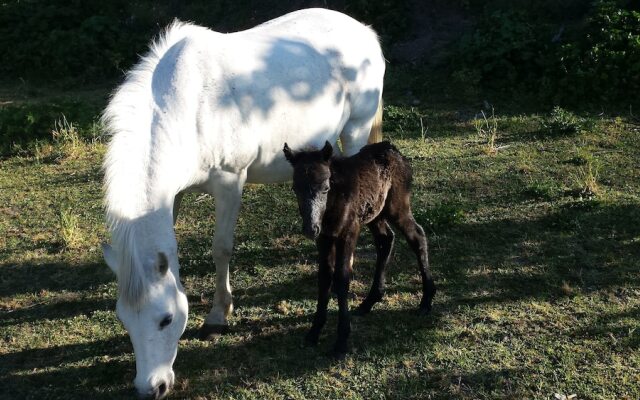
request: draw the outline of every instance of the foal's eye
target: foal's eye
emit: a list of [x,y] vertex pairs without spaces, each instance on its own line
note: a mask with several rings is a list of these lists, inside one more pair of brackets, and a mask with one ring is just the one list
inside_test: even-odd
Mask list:
[[164,319],[160,322],[159,326],[161,330],[162,329],[169,325],[172,321],[172,316],[170,315],[168,315],[164,317]]

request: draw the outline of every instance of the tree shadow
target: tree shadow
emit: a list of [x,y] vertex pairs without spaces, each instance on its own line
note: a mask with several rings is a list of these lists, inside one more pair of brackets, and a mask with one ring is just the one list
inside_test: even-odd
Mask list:
[[525,368],[510,368],[480,369],[472,372],[437,368],[435,369],[410,371],[407,375],[401,375],[393,382],[384,388],[385,396],[389,398],[416,399],[458,399],[481,398],[528,398],[531,394],[520,389],[512,382],[520,377],[529,375],[532,371]]
[[98,286],[114,280],[114,276],[102,262],[91,262],[76,264],[61,262],[38,264],[27,263],[21,264],[0,264],[1,273],[0,278],[0,297],[9,297],[21,294],[32,293],[39,293],[43,291],[55,292],[64,290],[69,291],[81,291],[94,289]]
[[[318,371],[324,371],[342,363],[329,356],[335,336],[337,317],[336,312],[330,312],[327,326],[317,347],[308,348],[301,346],[310,316],[278,316],[264,319],[254,326],[243,325],[210,347],[191,339],[193,332],[187,331],[183,337],[174,367],[178,374],[178,384],[174,395],[180,397],[221,385],[223,387],[243,387],[282,378],[302,378]],[[135,372],[132,349],[127,336],[123,335],[104,340],[45,348],[29,349],[0,355],[0,392],[10,397],[85,398],[89,395],[96,398],[117,398],[130,397],[133,393],[130,383]],[[410,352],[415,344],[415,340],[404,341],[398,340],[398,334],[420,330],[431,333],[439,322],[438,316],[425,317],[402,311],[378,310],[366,317],[354,319],[352,336],[353,346],[351,357],[356,360],[379,356],[391,351],[399,355]],[[188,388],[180,385],[184,377],[188,377]],[[396,323],[388,324],[392,320]]]
[[552,300],[572,295],[571,291],[563,287],[565,283],[571,287],[587,292],[633,284],[640,278],[635,262],[640,256],[640,245],[635,240],[640,234],[640,210],[635,205],[583,205],[579,203],[566,205],[558,211],[533,220],[502,220],[453,226],[439,242],[444,248],[432,250],[432,259],[436,276],[446,277],[446,285],[443,289],[459,303],[472,305],[526,299],[543,299]]
[[[626,311],[601,314],[596,316],[595,320],[589,323],[588,326],[577,329],[573,332],[572,336],[577,339],[585,339],[607,343],[611,343],[614,348],[618,350],[631,351],[640,348],[640,334],[637,330],[640,323],[640,308],[636,307]],[[624,290],[619,290],[618,297],[624,297]],[[630,323],[624,321],[626,320],[633,321]]]
[[76,300],[71,300],[53,301],[37,303],[17,309],[0,311],[0,327],[30,323],[45,320],[43,319],[51,320],[71,318],[80,315],[90,316],[95,311],[115,311],[115,299],[99,299],[85,298],[83,297]]

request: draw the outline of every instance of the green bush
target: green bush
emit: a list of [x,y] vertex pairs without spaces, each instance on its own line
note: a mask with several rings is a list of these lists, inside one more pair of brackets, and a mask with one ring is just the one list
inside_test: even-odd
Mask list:
[[[175,18],[200,24],[222,32],[229,32],[248,28],[301,7],[301,3],[270,0],[207,1],[195,0],[190,2],[141,0],[131,1],[117,0],[105,2],[74,0],[8,0],[0,3],[0,52],[3,56],[3,61],[0,65],[0,75],[7,79],[21,78],[39,81],[67,79],[75,81],[98,81],[119,76],[131,66],[144,51],[147,43]],[[328,7],[345,11],[362,21],[373,25],[384,38],[395,38],[401,36],[406,32],[409,12],[405,3],[386,0],[343,0],[324,2]]]
[[631,7],[640,8],[640,4],[635,2],[608,0],[600,0],[595,3],[583,33],[576,40],[563,44],[558,54],[559,84],[562,89],[557,97],[561,99],[568,94],[574,98],[596,98],[604,100],[615,100],[635,98],[640,90],[640,12]]
[[477,27],[468,34],[462,37],[456,57],[462,64],[454,75],[459,81],[462,77],[471,81],[465,83],[475,84],[479,83],[495,86],[503,86],[507,83],[512,86],[521,82],[527,82],[533,77],[539,76],[542,47],[538,39],[540,34],[528,15],[522,10],[495,10],[482,17]]
[[572,3],[565,5],[575,11],[564,16],[558,12],[561,6],[548,2],[531,3],[527,8],[518,2],[497,8],[498,0],[486,5],[485,12],[477,21],[476,27],[461,37],[451,62],[454,66],[452,74],[454,81],[467,85],[532,94],[549,103],[577,103],[611,101],[628,103],[636,100],[640,84],[640,3],[628,0],[599,0],[591,3],[589,7],[580,7]]
[[579,133],[583,128],[585,122],[584,118],[579,117],[573,113],[558,106],[555,106],[548,118],[546,118],[542,123],[544,128],[551,134],[570,134]]
[[0,108],[0,155],[5,155],[17,152],[33,143],[40,143],[52,140],[52,131],[56,122],[64,118],[68,120],[77,122],[82,129],[80,131],[88,134],[95,134],[94,121],[100,110],[94,105],[76,100],[61,100],[56,102],[40,103],[29,103],[18,105],[5,106]]

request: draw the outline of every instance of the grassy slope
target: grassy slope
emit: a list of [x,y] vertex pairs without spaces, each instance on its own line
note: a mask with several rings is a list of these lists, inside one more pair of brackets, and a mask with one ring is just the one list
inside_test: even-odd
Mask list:
[[[414,212],[430,234],[430,255],[439,290],[432,315],[424,319],[412,313],[420,298],[414,257],[400,239],[390,268],[387,297],[367,318],[353,319],[353,354],[340,363],[325,356],[335,336],[335,305],[318,349],[301,348],[303,332],[308,328],[315,302],[314,249],[300,234],[294,199],[287,185],[247,187],[237,232],[232,279],[236,304],[231,333],[210,344],[192,338],[209,308],[215,281],[209,248],[215,223],[211,198],[187,197],[177,228],[183,279],[190,298],[190,320],[176,360],[177,386],[173,398],[444,398],[550,398],[554,393],[577,394],[582,399],[640,398],[640,175],[638,126],[628,120],[589,115],[585,131],[569,134],[554,134],[543,128],[541,116],[498,108],[498,153],[487,155],[471,121],[477,109],[444,103],[425,104],[412,108],[388,104],[386,134],[412,161],[415,171]],[[0,398],[113,398],[130,396],[135,367],[129,339],[113,313],[117,287],[102,260],[98,244],[107,237],[102,220],[99,164],[105,147],[96,144],[71,153],[70,157],[12,158],[0,161]],[[373,269],[373,251],[368,233],[360,239],[352,306],[366,293]],[[597,170],[596,196],[585,189],[588,165]],[[63,228],[76,217],[75,240],[64,239]],[[425,139],[420,133],[420,115],[428,130]]]

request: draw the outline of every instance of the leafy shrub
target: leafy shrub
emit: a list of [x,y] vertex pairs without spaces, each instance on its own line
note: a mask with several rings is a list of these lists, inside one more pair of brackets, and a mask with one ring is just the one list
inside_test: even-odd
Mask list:
[[535,26],[525,12],[518,10],[494,10],[483,16],[478,25],[473,31],[462,37],[456,58],[462,64],[453,76],[458,79],[469,79],[473,82],[501,86],[506,83],[510,85],[527,80],[533,76],[537,76],[540,69],[540,54],[542,49],[538,41],[538,33]]
[[560,74],[558,80],[562,90],[558,96],[561,100],[568,92],[573,98],[593,97],[605,100],[628,100],[629,95],[636,97],[640,89],[640,11],[640,6],[637,2],[609,0],[601,0],[594,3],[592,12],[580,37],[562,45],[558,55]]
[[397,132],[401,134],[407,134],[420,137],[423,132],[423,128],[420,121],[425,117],[417,108],[411,107],[405,107],[390,105],[384,106],[383,130],[389,132]]
[[585,122],[584,118],[578,117],[573,113],[558,106],[555,106],[547,119],[543,121],[543,127],[548,130],[550,134],[570,134],[579,133],[583,128]]
[[[315,2],[286,2],[271,0],[208,1],[204,0],[160,2],[149,0],[126,1],[118,0],[104,2],[73,0],[9,0],[0,3],[0,52],[3,56],[3,61],[0,65],[0,74],[6,78],[25,78],[35,80],[65,79],[91,81],[103,80],[119,76],[133,64],[145,49],[147,43],[175,18],[204,25],[225,33],[248,28],[291,11],[308,6]],[[356,18],[374,26],[384,38],[397,38],[406,33],[409,13],[407,3],[388,0],[338,0],[324,2],[327,7],[345,11]]]
[[[555,2],[530,2],[530,6],[523,6],[522,2],[506,3],[498,8],[499,0],[487,3],[484,14],[477,20],[476,26],[461,38],[451,63],[455,65],[452,75],[454,82],[482,87],[531,93],[545,101],[557,103],[583,103],[587,101],[635,101],[640,90],[640,3],[629,0],[596,0],[587,7],[572,3],[562,4]],[[563,15],[557,12],[564,7],[570,7],[574,12]]]

